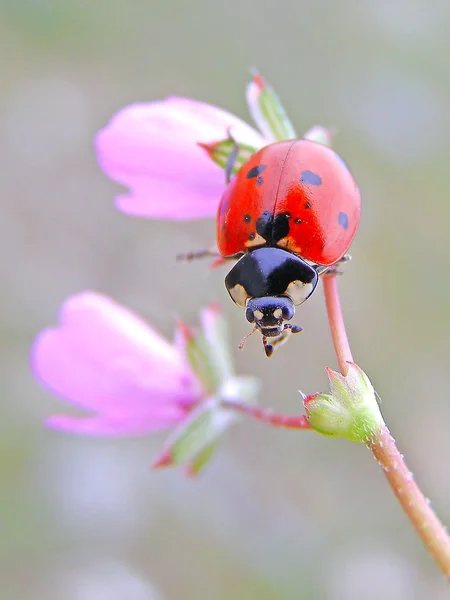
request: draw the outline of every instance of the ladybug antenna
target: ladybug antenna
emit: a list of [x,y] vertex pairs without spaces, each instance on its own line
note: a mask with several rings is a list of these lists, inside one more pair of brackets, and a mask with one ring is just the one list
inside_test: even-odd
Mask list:
[[239,344],[238,347],[239,350],[243,350],[243,349],[248,338],[254,334],[257,330],[257,329],[256,325],[248,334],[244,336],[244,337]]

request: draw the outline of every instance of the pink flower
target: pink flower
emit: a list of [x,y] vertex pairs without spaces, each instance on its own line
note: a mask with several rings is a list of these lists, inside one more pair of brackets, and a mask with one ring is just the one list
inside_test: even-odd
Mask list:
[[34,373],[46,387],[73,404],[95,414],[87,416],[54,416],[46,421],[49,426],[66,432],[105,436],[140,435],[170,427],[172,431],[154,463],[155,467],[185,464],[190,475],[199,473],[210,460],[225,429],[237,419],[224,402],[230,394],[245,402],[254,402],[258,387],[252,378],[235,376],[227,342],[226,325],[219,308],[211,305],[200,312],[201,328],[193,330],[181,323],[177,326],[174,344],[170,344],[138,317],[109,298],[93,292],[84,292],[68,299],[62,307],[59,327],[43,331],[35,340],[31,360]]
[[261,134],[233,115],[217,107],[185,98],[170,97],[162,101],[128,106],[117,113],[106,127],[97,134],[96,145],[99,162],[106,174],[114,180],[130,188],[130,193],[117,197],[116,204],[119,210],[134,216],[179,220],[215,217],[219,201],[225,188],[225,177],[223,169],[213,162],[199,143],[208,144],[227,138],[230,132],[236,141],[258,149],[266,143]]
[[139,435],[173,426],[183,420],[206,392],[186,361],[182,346],[170,344],[149,326],[132,313],[105,296],[91,292],[85,292],[69,298],[62,307],[59,326],[42,332],[36,339],[32,352],[32,368],[42,383],[67,401],[95,414],[87,417],[53,416],[47,422],[49,426],[60,430],[93,435]]

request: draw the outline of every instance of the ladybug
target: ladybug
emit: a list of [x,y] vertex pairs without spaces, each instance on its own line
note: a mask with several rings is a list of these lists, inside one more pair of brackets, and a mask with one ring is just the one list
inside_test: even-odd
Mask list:
[[[245,310],[247,320],[262,334],[266,355],[271,356],[275,345],[286,340],[289,334],[301,331],[300,327],[288,323],[294,316],[295,308],[309,298],[316,287],[319,276],[338,262],[343,261],[357,230],[360,217],[360,192],[344,161],[330,148],[310,140],[301,139],[273,143],[259,150],[243,165],[227,187],[219,204],[217,220],[217,247],[223,258],[240,258],[225,278],[225,285],[233,301]],[[227,167],[231,173],[232,165]]]

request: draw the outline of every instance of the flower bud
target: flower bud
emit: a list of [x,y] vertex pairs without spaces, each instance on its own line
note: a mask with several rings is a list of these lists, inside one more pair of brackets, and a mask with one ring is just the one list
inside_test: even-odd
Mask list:
[[330,394],[315,394],[304,399],[304,405],[309,423],[313,429],[325,435],[342,437],[351,441],[367,443],[373,435],[378,432],[383,423],[382,416],[375,395],[374,389],[367,375],[354,363],[349,363],[349,369],[346,376],[326,368],[330,383]]

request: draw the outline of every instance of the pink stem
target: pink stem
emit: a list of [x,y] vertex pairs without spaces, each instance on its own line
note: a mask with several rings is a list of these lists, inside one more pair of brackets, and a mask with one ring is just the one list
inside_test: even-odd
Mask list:
[[447,532],[416,483],[412,474],[407,467],[387,427],[384,425],[378,435],[371,440],[367,445],[382,468],[389,483],[403,509],[425,545],[447,577],[450,577],[450,539]]
[[271,425],[272,426],[293,429],[311,429],[311,428],[306,419],[306,415],[294,416],[281,414],[270,410],[260,408],[256,406],[238,402],[238,401],[227,400],[224,404],[228,407],[251,416],[256,419]]
[[343,375],[346,375],[348,371],[348,362],[354,362],[346,331],[342,312],[341,308],[336,275],[323,275],[323,281],[324,293],[330,329],[335,350],[340,370]]
[[[428,550],[447,577],[450,577],[450,538],[445,528],[436,515],[425,497],[417,485],[402,456],[398,450],[387,426],[384,423],[380,429],[367,444],[367,445],[382,468],[393,491],[407,516]],[[336,276],[331,274],[323,277],[324,292],[331,333],[341,373],[346,376],[348,370],[348,362],[353,362],[352,355],[347,336],[341,309]]]

